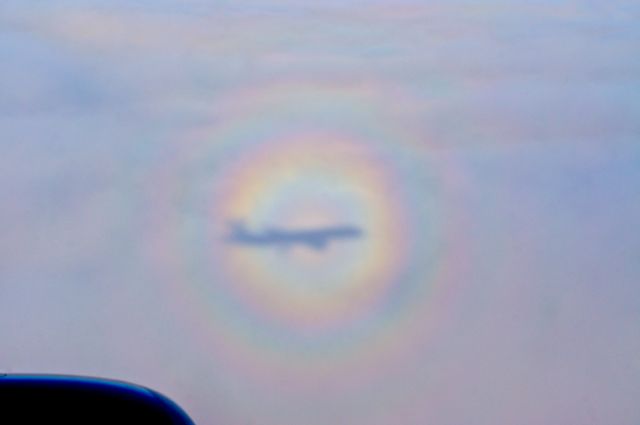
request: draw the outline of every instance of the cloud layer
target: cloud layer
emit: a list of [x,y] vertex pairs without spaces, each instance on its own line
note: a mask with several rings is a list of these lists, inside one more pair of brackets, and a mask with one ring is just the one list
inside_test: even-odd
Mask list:
[[[173,1],[103,2],[58,1],[53,4],[9,0],[0,7],[0,129],[2,150],[0,157],[0,338],[0,371],[89,374],[129,380],[153,387],[179,401],[198,423],[259,424],[444,424],[637,423],[640,373],[639,293],[640,209],[640,55],[639,7],[631,2],[314,1],[182,2]],[[226,213],[242,214],[258,225],[354,220],[367,231],[366,262],[353,251],[283,255],[269,252],[245,259],[226,252],[214,241]],[[295,286],[311,270],[315,285],[354,277],[344,288]],[[324,321],[345,326],[322,334],[315,325]]]

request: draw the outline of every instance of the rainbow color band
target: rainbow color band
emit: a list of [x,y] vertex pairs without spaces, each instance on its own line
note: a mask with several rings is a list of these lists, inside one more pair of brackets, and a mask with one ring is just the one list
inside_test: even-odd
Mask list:
[[[159,194],[171,217],[163,217],[160,222],[173,224],[160,230],[161,248],[155,253],[175,265],[175,298],[182,298],[205,350],[235,371],[266,382],[272,374],[297,373],[296,383],[316,382],[327,369],[360,376],[354,383],[372,374],[364,370],[377,367],[425,338],[450,300],[453,287],[447,266],[455,238],[445,206],[446,184],[452,172],[442,157],[405,122],[398,121],[391,96],[378,86],[322,86],[297,83],[257,89],[230,100],[220,111],[233,111],[229,116],[220,116],[220,121],[185,138],[181,151],[173,153],[158,175],[166,192]],[[275,247],[247,247],[230,244],[225,240],[230,220],[243,220],[255,233],[268,228],[319,228],[340,224],[356,225],[364,231],[363,238],[331,244],[322,251],[299,245],[286,250]],[[408,101],[399,97],[400,106]]]

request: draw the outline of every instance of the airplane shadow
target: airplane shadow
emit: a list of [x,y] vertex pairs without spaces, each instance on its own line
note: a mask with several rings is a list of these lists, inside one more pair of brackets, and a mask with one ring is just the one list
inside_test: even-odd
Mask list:
[[323,251],[328,248],[331,243],[344,242],[349,240],[360,239],[365,236],[364,230],[357,226],[351,225],[340,225],[311,228],[303,228],[291,229],[276,227],[269,227],[260,232],[252,231],[248,229],[242,220],[233,220],[229,222],[229,231],[225,239],[227,243],[235,245],[258,248],[268,248],[273,247],[286,249],[301,246],[319,251]]

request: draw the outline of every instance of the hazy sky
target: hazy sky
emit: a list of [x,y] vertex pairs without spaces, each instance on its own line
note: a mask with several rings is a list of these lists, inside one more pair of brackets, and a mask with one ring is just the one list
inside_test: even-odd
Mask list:
[[[0,13],[0,371],[86,374],[128,380],[159,390],[179,402],[198,423],[245,424],[637,424],[640,420],[640,61],[640,6],[634,1],[215,1],[2,1]],[[232,247],[222,242],[228,220],[239,218],[258,232],[270,226],[310,228],[346,223],[365,229],[363,240],[338,243],[323,251],[300,247],[289,251]]]

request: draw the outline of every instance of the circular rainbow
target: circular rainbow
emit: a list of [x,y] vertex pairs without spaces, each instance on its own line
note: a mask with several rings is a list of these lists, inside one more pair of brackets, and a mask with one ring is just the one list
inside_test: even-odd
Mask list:
[[[172,280],[176,298],[182,297],[185,308],[178,313],[189,316],[202,344],[215,358],[256,379],[295,374],[297,384],[316,382],[330,370],[360,381],[392,356],[403,355],[435,327],[452,291],[446,276],[451,244],[444,195],[449,170],[405,117],[411,97],[373,83],[324,85],[296,83],[278,83],[219,100],[212,113],[217,122],[186,136],[158,175],[165,192],[162,202],[170,212],[155,229],[162,227],[158,252],[176,273]],[[362,238],[331,242],[320,251],[303,245],[289,248],[240,246],[228,242],[229,222],[243,220],[250,232],[260,233],[271,227],[287,229],[320,229],[338,225],[353,225],[363,230]]]

